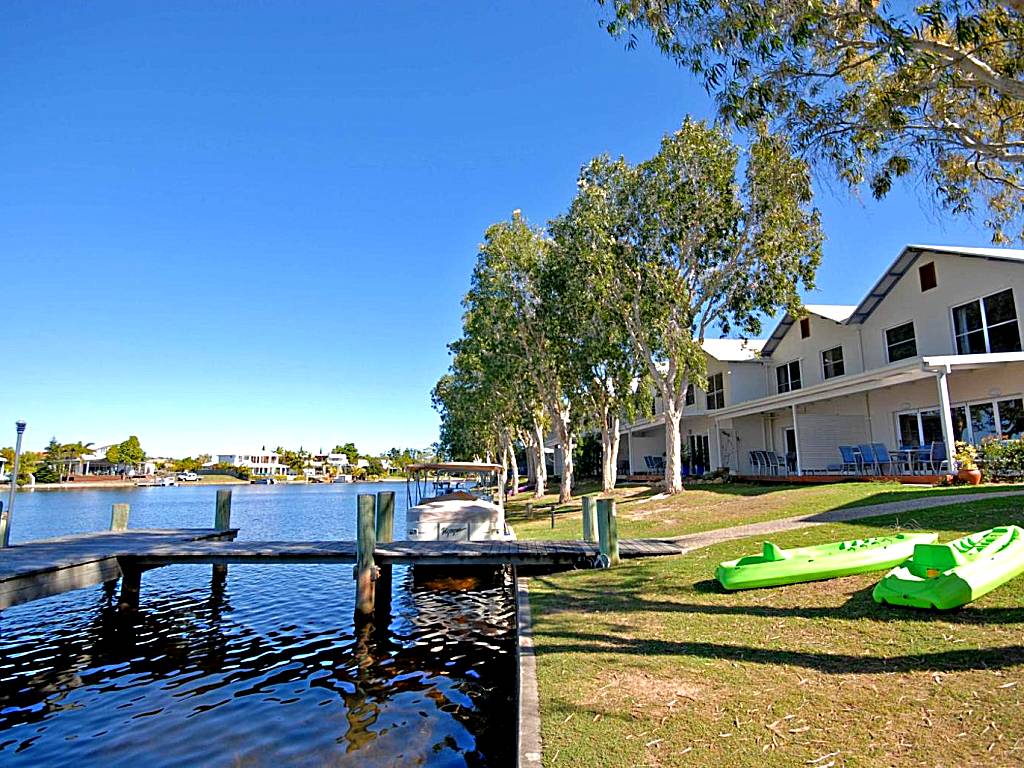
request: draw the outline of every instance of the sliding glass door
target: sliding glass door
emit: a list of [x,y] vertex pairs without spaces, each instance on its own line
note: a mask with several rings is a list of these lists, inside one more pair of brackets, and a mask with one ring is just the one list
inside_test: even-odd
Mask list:
[[[986,438],[1007,439],[1020,439],[1024,433],[1024,400],[1020,397],[952,406],[950,412],[955,440],[977,444]],[[897,434],[901,447],[920,447],[943,441],[942,428],[938,408],[897,413]]]

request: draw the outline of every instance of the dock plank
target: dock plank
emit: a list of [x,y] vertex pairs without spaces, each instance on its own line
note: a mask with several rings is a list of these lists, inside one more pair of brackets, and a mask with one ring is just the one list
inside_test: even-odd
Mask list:
[[[229,564],[250,563],[339,564],[356,562],[356,542],[340,540],[304,541],[235,541],[236,530],[179,529],[175,530],[135,530],[74,535],[16,545],[0,552],[0,608],[119,578],[123,568],[145,568],[176,564]],[[452,566],[497,565],[569,566],[594,559],[599,552],[596,543],[576,540],[503,542],[437,541],[397,541],[378,545],[373,556],[378,564],[423,564]],[[621,540],[620,553],[623,558],[682,555],[681,546],[664,540]]]

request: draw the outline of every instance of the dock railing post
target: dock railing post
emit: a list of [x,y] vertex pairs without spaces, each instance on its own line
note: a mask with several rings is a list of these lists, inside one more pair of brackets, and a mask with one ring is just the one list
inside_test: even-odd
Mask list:
[[556,504],[552,504],[550,510],[550,526],[552,530],[555,528],[555,518]]
[[355,572],[356,586],[355,614],[357,619],[372,617],[375,602],[374,593],[375,573],[374,552],[376,544],[375,517],[376,497],[372,494],[359,494],[357,501],[357,560]]
[[598,499],[597,504],[598,530],[599,546],[601,554],[607,557],[609,566],[619,565],[620,560],[615,503],[615,499]]
[[597,525],[596,516],[596,495],[590,494],[582,497],[583,533],[583,540],[588,541],[595,541]]
[[[395,491],[382,491],[377,494],[376,525],[375,529],[376,543],[389,543],[393,542],[395,499]],[[392,584],[392,568],[390,564],[378,566],[377,577],[378,582],[375,588],[375,611],[378,622],[387,622],[390,611]]]
[[130,510],[130,505],[127,503],[114,503],[111,509],[111,517],[110,530],[114,532],[119,532],[127,530]]
[[231,528],[231,514],[232,492],[230,489],[218,489],[216,495],[215,519],[214,526],[215,530],[220,531],[225,531]]
[[[227,531],[231,526],[231,513],[232,493],[230,489],[218,489],[216,495],[214,528],[218,531]],[[213,564],[211,571],[211,588],[213,592],[223,593],[227,575],[227,564]]]

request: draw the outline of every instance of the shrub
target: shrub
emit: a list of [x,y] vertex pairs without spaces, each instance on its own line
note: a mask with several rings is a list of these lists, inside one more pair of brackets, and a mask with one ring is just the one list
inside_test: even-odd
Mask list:
[[983,474],[987,480],[1024,476],[1024,440],[1020,439],[1002,441],[992,438],[983,441],[981,448],[981,462]]

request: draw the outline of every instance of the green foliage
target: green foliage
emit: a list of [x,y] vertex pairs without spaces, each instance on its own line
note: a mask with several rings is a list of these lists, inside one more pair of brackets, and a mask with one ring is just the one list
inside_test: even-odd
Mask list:
[[598,435],[592,432],[586,432],[574,447],[574,467],[578,478],[601,478],[602,444]]
[[331,452],[337,454],[342,454],[346,455],[349,461],[349,464],[354,465],[358,459],[359,455],[359,452],[354,443],[349,442],[343,445],[336,445]]
[[955,441],[955,447],[954,458],[959,468],[966,470],[972,470],[977,468],[978,450],[973,444],[961,441]]
[[[146,455],[141,446],[137,436],[131,436],[115,447],[108,451],[107,458],[114,463],[132,467],[137,466],[145,461]],[[111,459],[111,452],[114,452],[115,459]]]
[[829,170],[852,188],[867,186],[876,198],[884,197],[898,178],[924,177],[938,203],[953,212],[970,214],[983,209],[995,242],[1019,236],[1024,187],[1024,2],[941,0],[920,5],[823,0],[735,3],[720,0],[597,0],[612,11],[604,26],[614,36],[626,35],[632,48],[638,31],[647,31],[661,51],[698,77],[716,97],[720,116],[735,126],[758,130],[766,123],[787,136],[798,153]]
[[187,457],[180,459],[173,460],[171,463],[172,470],[176,472],[195,472],[203,468],[203,465],[211,459],[208,453],[195,458],[191,457]]
[[61,482],[62,478],[54,464],[46,463],[38,467],[34,473],[35,479],[37,483],[57,483]]
[[1024,440],[1019,439],[1002,441],[995,439],[988,439],[982,442],[981,451],[981,466],[984,478],[988,481],[993,480],[1024,477]]

